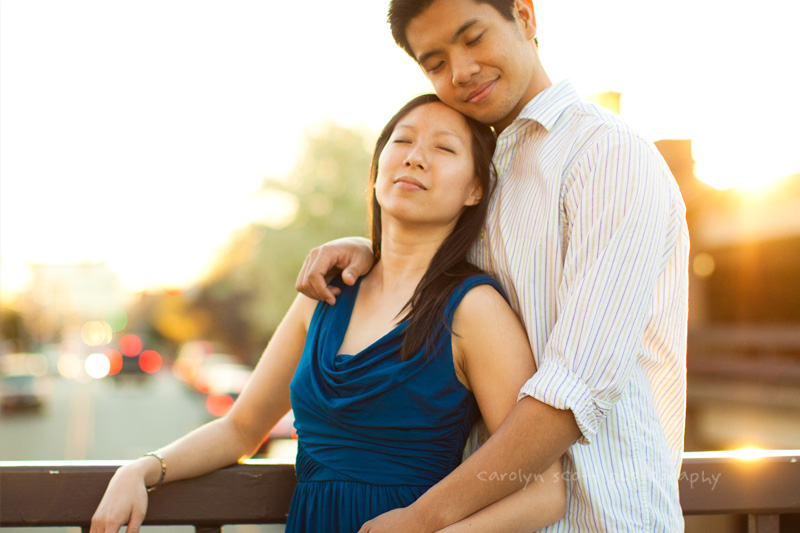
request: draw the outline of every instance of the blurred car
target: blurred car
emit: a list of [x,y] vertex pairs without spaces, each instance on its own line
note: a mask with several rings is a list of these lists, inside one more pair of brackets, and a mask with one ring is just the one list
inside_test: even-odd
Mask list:
[[294,461],[297,451],[297,435],[294,425],[294,420],[293,411],[290,410],[276,425],[262,443],[254,457],[259,457]]
[[[172,369],[175,376],[186,383],[192,390],[205,395],[205,406],[211,416],[220,417],[228,413],[248,382],[252,374],[252,369],[248,366],[240,363],[238,358],[232,355],[215,351],[216,347],[208,341],[191,341],[181,347]],[[278,423],[264,440],[254,456],[294,460],[297,444],[293,412],[289,411]]]
[[44,405],[50,390],[50,383],[47,374],[47,360],[42,354],[17,353],[0,356],[0,405],[3,413],[26,410],[38,410]]
[[204,394],[234,392],[238,396],[251,373],[250,367],[244,365],[233,355],[221,353],[213,353],[207,355],[197,364],[192,382],[188,382],[190,387]]
[[191,341],[183,344],[178,351],[177,357],[172,366],[172,371],[175,376],[182,381],[193,387],[198,373],[203,362],[216,353],[220,353],[220,350],[216,349],[213,343],[206,341]]
[[139,355],[133,356],[122,356],[122,364],[120,370],[112,376],[115,381],[124,381],[122,380],[137,382],[143,381],[147,375],[141,368],[139,362]]
[[252,371],[248,366],[239,363],[223,362],[204,365],[201,370],[195,383],[197,390],[206,394],[206,407],[210,414],[216,417],[226,415],[243,390],[251,375]]

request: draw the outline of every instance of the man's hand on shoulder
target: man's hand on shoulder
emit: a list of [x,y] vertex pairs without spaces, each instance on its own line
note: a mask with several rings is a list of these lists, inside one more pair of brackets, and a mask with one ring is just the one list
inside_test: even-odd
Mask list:
[[352,286],[358,278],[369,272],[374,262],[370,240],[359,237],[349,237],[332,241],[312,249],[306,258],[296,281],[296,289],[303,294],[312,299],[324,301],[331,305],[335,304],[336,298],[340,291],[336,288],[328,286],[328,280],[335,274],[341,270],[344,283]]

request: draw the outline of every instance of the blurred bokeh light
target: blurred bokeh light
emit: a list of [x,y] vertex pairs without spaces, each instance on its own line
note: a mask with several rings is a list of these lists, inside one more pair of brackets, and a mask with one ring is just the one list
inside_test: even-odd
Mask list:
[[158,372],[162,366],[162,359],[160,354],[153,350],[144,350],[139,357],[139,363],[140,367],[145,373],[152,374]]
[[85,323],[81,329],[81,337],[86,344],[93,347],[108,344],[112,339],[113,332],[111,327],[106,321],[90,321]]
[[107,358],[109,362],[109,368],[108,375],[115,375],[119,373],[122,369],[123,365],[123,358],[119,351],[112,349],[104,351],[104,354]]
[[100,379],[107,376],[110,370],[110,362],[107,356],[102,353],[92,353],[86,358],[85,365],[86,373],[91,377],[95,379]]
[[125,356],[134,357],[140,354],[143,348],[143,341],[136,335],[132,334],[128,334],[121,337],[119,344],[121,353]]

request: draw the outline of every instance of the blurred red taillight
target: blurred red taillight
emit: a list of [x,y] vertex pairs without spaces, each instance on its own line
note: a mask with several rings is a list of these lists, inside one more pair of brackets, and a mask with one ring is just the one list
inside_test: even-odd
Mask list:
[[219,417],[223,416],[228,413],[234,404],[234,400],[231,396],[223,394],[212,394],[207,397],[206,402],[206,406],[209,413],[214,416]]
[[162,367],[162,359],[159,353],[153,350],[144,350],[139,357],[139,367],[146,373],[151,374],[157,372]]

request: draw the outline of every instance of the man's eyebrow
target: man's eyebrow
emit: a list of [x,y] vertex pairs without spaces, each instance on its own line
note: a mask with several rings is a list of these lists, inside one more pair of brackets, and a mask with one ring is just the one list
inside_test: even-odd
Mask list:
[[[455,31],[451,40],[451,44],[454,44],[462,34],[475,24],[479,22],[478,18],[474,18],[468,20],[464,23]],[[421,64],[426,61],[429,57],[441,52],[441,49],[436,49],[425,53],[420,56],[417,60],[418,63]]]

